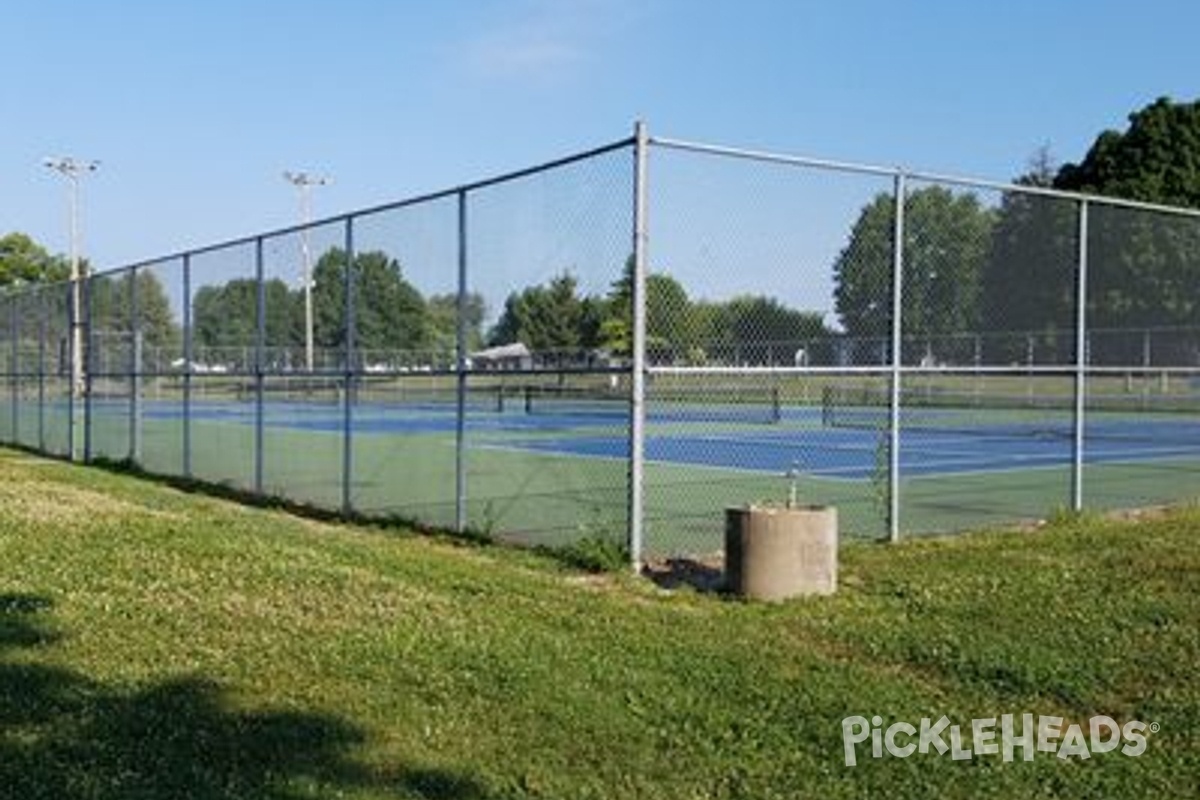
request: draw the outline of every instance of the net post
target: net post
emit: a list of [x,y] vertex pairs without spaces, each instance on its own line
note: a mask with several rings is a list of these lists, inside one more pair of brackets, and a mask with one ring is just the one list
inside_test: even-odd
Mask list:
[[254,493],[261,495],[264,490],[265,455],[264,450],[264,397],[265,389],[264,364],[264,355],[266,320],[266,302],[264,276],[264,239],[260,236],[255,238],[256,322],[255,342],[253,363],[254,367],[255,397],[254,436]]
[[906,175],[900,170],[894,177],[894,225],[893,236],[891,361],[889,409],[888,494],[888,537],[891,542],[899,542],[900,442],[900,416],[902,365],[902,338],[903,276],[904,214],[906,190]]
[[1086,311],[1088,259],[1088,203],[1085,199],[1079,201],[1077,272],[1075,364],[1074,387],[1072,472],[1071,477],[1071,506],[1074,511],[1082,511],[1083,505],[1084,436],[1085,436],[1087,344]]
[[191,279],[191,260],[190,253],[185,253],[182,258],[183,324],[183,355],[184,361],[183,384],[182,457],[183,476],[189,480],[193,477],[191,438],[192,431],[191,424],[193,348]]
[[468,278],[467,243],[467,192],[461,188],[457,194],[457,274],[456,349],[455,370],[456,374],[455,463],[455,530],[461,534],[466,530],[468,522],[466,464],[465,460],[466,432],[467,359],[466,348],[467,333],[466,322]]
[[348,216],[345,221],[344,244],[346,262],[344,277],[344,321],[345,327],[342,438],[341,508],[343,516],[349,517],[353,511],[352,485],[353,481],[353,405],[356,392],[353,385],[359,368],[356,354],[355,281],[355,258],[353,228],[354,216]]
[[635,122],[633,220],[632,331],[630,377],[630,439],[628,517],[628,544],[631,566],[636,573],[640,573],[643,559],[645,382],[646,318],[645,302],[647,230],[647,169],[649,138],[645,122]]

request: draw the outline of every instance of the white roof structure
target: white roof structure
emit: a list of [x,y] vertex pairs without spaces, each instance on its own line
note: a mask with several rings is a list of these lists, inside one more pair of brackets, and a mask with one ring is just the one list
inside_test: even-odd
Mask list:
[[532,354],[526,345],[520,342],[502,345],[489,348],[471,353],[470,357],[474,360],[493,361],[530,358]]

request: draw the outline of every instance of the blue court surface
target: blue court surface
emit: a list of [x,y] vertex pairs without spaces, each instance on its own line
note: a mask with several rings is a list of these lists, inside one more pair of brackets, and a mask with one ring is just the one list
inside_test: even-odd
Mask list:
[[[888,437],[880,430],[821,428],[818,409],[790,408],[784,411],[783,424],[729,424],[681,423],[679,415],[659,418],[650,413],[644,452],[649,463],[778,475],[794,468],[814,477],[858,481],[869,480],[878,472]],[[1073,453],[1069,430],[1039,431],[996,424],[969,431],[903,430],[900,439],[900,469],[905,476],[932,476],[1063,467],[1071,464]],[[615,413],[567,414],[475,411],[466,416],[469,446],[475,448],[593,459],[628,459],[629,445],[626,417]],[[1085,463],[1093,464],[1200,458],[1200,441],[1186,422],[1178,426],[1176,437],[1161,421],[1137,423],[1108,421],[1089,430],[1084,449]],[[453,407],[442,403],[425,407],[364,404],[352,408],[351,427],[355,435],[453,434],[458,425]],[[275,402],[264,405],[264,424],[270,427],[338,434],[346,424],[341,406]],[[252,426],[256,417],[253,403],[194,402],[190,415],[195,422],[220,422]],[[141,411],[145,419],[181,419],[182,403],[147,401]],[[128,413],[128,402],[106,402],[102,414],[118,416]]]
[[[648,435],[644,446],[647,462],[781,475],[794,468],[808,475],[830,479],[868,480],[878,471],[879,437],[872,432],[852,430],[811,430],[775,433],[762,432],[721,435]],[[997,437],[912,431],[902,434],[899,448],[901,473],[908,477],[1007,471],[1069,466],[1073,459],[1072,443],[1066,439]],[[1200,457],[1200,447],[1159,443],[1136,443],[1100,439],[1086,444],[1084,462],[1092,464]],[[504,447],[569,456],[626,459],[629,451],[628,439],[608,436],[544,438],[504,443]]]

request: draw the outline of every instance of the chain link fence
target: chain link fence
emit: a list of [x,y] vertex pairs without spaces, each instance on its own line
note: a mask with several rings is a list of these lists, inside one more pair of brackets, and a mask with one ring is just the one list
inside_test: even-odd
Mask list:
[[[634,137],[539,167],[432,195],[88,276],[76,311],[71,285],[25,286],[0,294],[0,440],[63,457],[130,461],[156,473],[196,479],[327,508],[556,546],[593,538],[630,546],[633,561],[672,555],[703,556],[721,550],[725,506],[786,500],[839,506],[844,537],[881,538],[1039,519],[1059,509],[1139,506],[1189,499],[1200,467],[1200,367],[1200,217],[1196,213],[1008,185],[649,138],[641,127]],[[73,323],[83,328],[83,385],[72,389]]]

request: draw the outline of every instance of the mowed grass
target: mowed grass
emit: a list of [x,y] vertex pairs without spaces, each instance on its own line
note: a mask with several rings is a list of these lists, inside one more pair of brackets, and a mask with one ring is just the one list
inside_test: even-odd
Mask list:
[[[588,576],[530,552],[471,546],[394,531],[325,524],[182,493],[137,479],[0,451],[0,798],[549,798],[1191,796],[1200,777],[1200,691],[1194,678],[1200,658],[1200,511],[1186,510],[1134,525],[1078,518],[1037,530],[842,548],[841,590],[834,597],[761,607],[687,589],[668,591],[630,575]],[[845,766],[841,722],[851,714],[913,723],[945,715],[969,731],[970,720],[1026,712],[1082,722],[1096,714],[1156,724],[1142,756],[1098,752],[1086,760],[1039,752],[1031,762],[981,754],[963,762],[931,754],[876,759],[860,744],[857,767]]]

